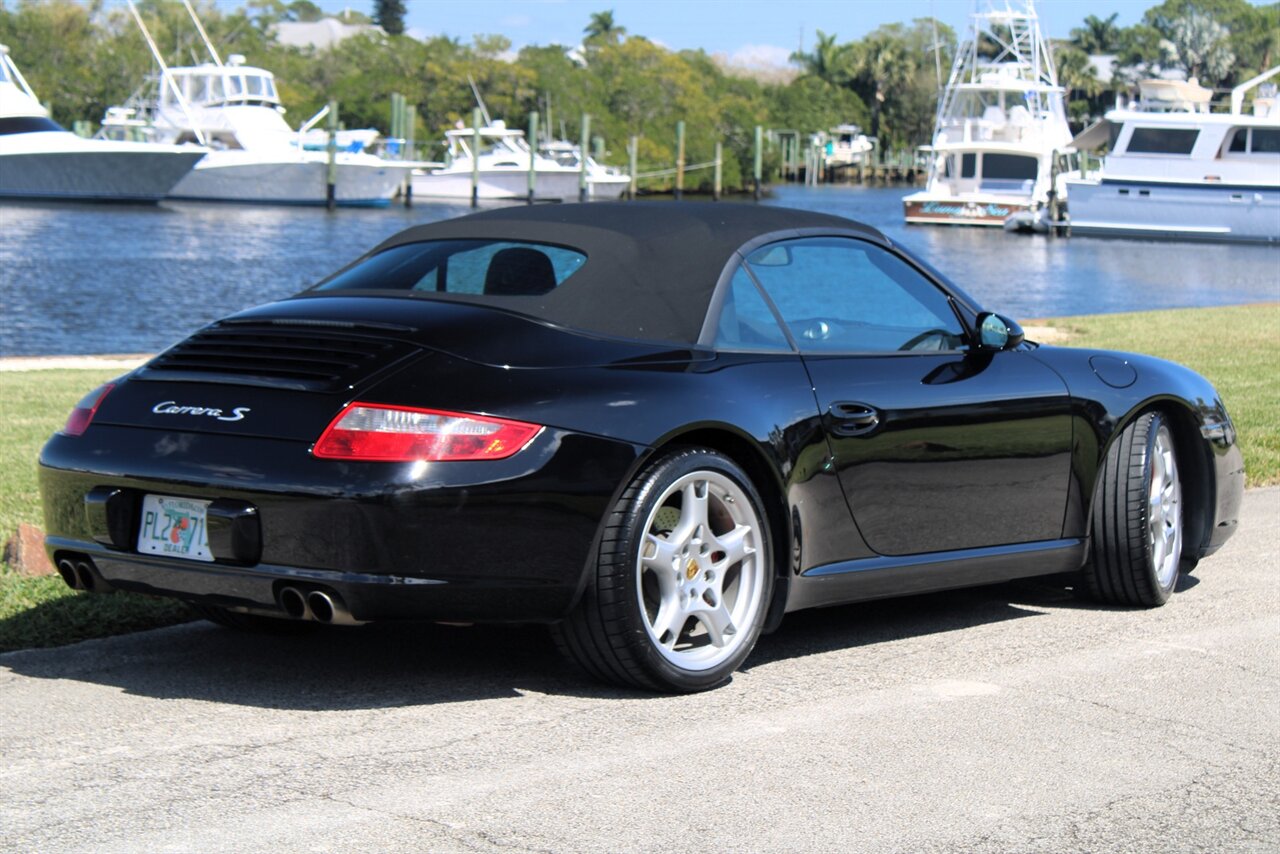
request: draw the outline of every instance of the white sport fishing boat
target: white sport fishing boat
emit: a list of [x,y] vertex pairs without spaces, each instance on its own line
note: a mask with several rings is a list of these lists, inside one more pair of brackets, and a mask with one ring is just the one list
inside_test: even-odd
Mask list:
[[[1012,216],[1037,217],[1047,204],[1051,190],[1063,189],[1054,164],[1058,153],[1066,151],[1072,138],[1064,107],[1064,91],[1058,84],[1047,41],[1043,39],[1032,0],[1019,8],[991,5],[973,16],[971,36],[961,44],[939,104],[932,144],[924,149],[929,161],[926,189],[903,198],[907,223],[955,225],[1002,226]],[[982,49],[994,44],[995,56],[983,56]]]
[[[328,153],[307,147],[305,134],[327,115],[327,107],[296,131],[288,126],[271,71],[246,65],[243,56],[233,54],[224,65],[188,3],[188,9],[213,62],[172,69],[165,64],[140,17],[134,16],[160,69],[121,107],[109,109],[101,133],[105,138],[134,137],[141,133],[157,143],[200,142],[212,150],[168,195],[174,199],[277,204],[320,205],[328,201]],[[387,160],[362,152],[340,151],[336,154],[335,203],[342,206],[387,206],[417,163]]]
[[[1119,106],[1077,137],[1074,143],[1080,149],[1093,148],[1110,139],[1111,146],[1100,171],[1089,175],[1073,174],[1066,181],[1070,198],[1069,216],[1072,233],[1213,240],[1280,242],[1280,102],[1275,84],[1265,82],[1280,73],[1278,66],[1233,89],[1228,112],[1210,112],[1211,91],[1193,81],[1149,80],[1140,82],[1140,100],[1129,106]],[[1244,96],[1257,86],[1251,113],[1244,112]]]
[[852,124],[841,124],[830,131],[824,144],[825,164],[828,168],[841,168],[858,165],[867,160],[868,156],[874,149],[875,143],[861,131],[860,125]]
[[[453,199],[471,199],[474,166],[478,198],[488,200],[527,200],[531,160],[535,174],[535,198],[546,201],[577,201],[580,194],[580,161],[577,146],[566,144],[572,152],[557,151],[559,157],[532,151],[522,130],[507,127],[503,121],[497,120],[479,128],[479,146],[473,128],[460,127],[447,131],[445,165],[439,169],[413,174],[414,197]],[[629,183],[629,179],[588,158],[587,190],[589,199],[617,199]]]
[[[617,200],[630,186],[630,177],[620,169],[601,164],[588,154],[586,161],[588,197],[593,200]],[[578,174],[581,169],[582,161],[581,146],[565,140],[549,140],[541,143],[538,148],[539,154],[552,160],[563,168]],[[573,200],[577,198],[576,188]]]
[[7,47],[0,44],[0,197],[92,201],[156,202],[165,196],[206,153],[205,149],[192,146],[155,145],[82,139],[54,122],[12,60]]

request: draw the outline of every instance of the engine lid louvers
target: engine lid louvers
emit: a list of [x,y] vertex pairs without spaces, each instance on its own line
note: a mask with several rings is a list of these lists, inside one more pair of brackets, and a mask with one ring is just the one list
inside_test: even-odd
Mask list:
[[[136,377],[142,379],[228,383],[321,392],[330,392],[355,385],[418,351],[412,344],[388,336],[388,332],[358,323],[282,321],[222,322],[203,329],[150,361]],[[409,331],[406,327],[393,331]]]

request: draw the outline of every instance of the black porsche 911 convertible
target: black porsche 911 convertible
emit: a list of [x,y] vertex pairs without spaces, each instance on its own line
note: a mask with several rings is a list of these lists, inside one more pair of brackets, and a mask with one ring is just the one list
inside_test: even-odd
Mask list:
[[408,229],[303,293],[214,322],[130,374],[87,395],[39,458],[50,557],[76,589],[137,591],[185,599],[212,621],[245,628],[294,621],[348,624],[394,619],[549,622],[562,649],[595,677],[650,689],[692,692],[722,683],[790,610],[1049,574],[1078,573],[1079,589],[1106,603],[1160,606],[1184,572],[1232,535],[1242,494],[1243,466],[1231,421],[1211,384],[1186,368],[1150,357],[1033,345],[1013,321],[991,312],[870,227],[832,216],[773,207],[644,203],[511,208]]

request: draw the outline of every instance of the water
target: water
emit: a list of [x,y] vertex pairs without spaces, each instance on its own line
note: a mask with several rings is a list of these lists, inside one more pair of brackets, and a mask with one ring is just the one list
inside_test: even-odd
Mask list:
[[[0,355],[36,355],[156,352],[220,316],[297,292],[404,227],[468,213],[466,206],[423,204],[411,209],[325,211],[321,209],[168,203],[155,207],[0,204]],[[1062,239],[1004,234],[1001,230],[907,226],[901,222],[901,188],[781,187],[767,203],[824,211],[874,224],[896,241],[927,258],[988,308],[1021,318],[1280,300],[1280,248],[1085,238]]]

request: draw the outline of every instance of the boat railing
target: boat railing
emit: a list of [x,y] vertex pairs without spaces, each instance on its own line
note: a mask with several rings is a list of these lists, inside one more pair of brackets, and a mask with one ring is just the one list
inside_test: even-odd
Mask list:
[[1280,72],[1280,66],[1276,66],[1246,81],[1231,90],[1231,114],[1240,114],[1243,109],[1243,100],[1246,93],[1251,89],[1265,82]]
[[305,134],[317,125],[322,120],[329,115],[330,108],[327,103],[325,106],[303,124],[299,128],[297,134],[297,146],[300,151],[305,148],[304,139]]

